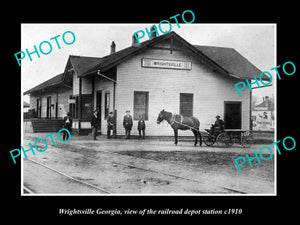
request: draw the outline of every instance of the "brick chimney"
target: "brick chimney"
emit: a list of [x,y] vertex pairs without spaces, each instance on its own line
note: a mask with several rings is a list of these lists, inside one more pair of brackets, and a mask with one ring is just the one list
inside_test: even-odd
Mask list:
[[[156,29],[155,29],[153,24],[150,28],[151,35],[150,33],[151,39],[153,39],[157,37]],[[154,31],[156,32],[153,32]]]
[[111,49],[110,54],[115,53],[116,49],[116,46],[113,40],[110,47]]
[[[133,33],[132,38],[132,46],[138,46],[138,44],[135,36]],[[136,34],[137,36],[138,38],[138,34]]]

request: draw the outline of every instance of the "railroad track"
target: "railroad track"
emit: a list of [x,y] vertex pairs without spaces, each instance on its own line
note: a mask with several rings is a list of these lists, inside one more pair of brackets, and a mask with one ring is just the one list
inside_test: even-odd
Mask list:
[[33,191],[29,188],[23,184],[23,193],[28,194],[35,194],[34,191]]
[[[209,181],[209,179],[204,179],[200,180],[182,176],[170,173],[163,171],[163,172],[135,165],[121,162],[111,161],[104,161],[106,162],[101,162],[103,163],[115,165],[120,165],[124,167],[131,168],[157,174],[174,178],[178,179],[182,179],[187,181],[194,182],[200,184],[205,184],[205,181]],[[82,184],[99,190],[106,194],[113,194],[112,191],[107,190],[78,179],[59,171],[44,164],[36,161],[34,160],[28,159],[26,159],[31,161],[52,171],[68,178],[74,181]],[[247,194],[247,192],[239,190],[226,186],[214,184],[209,185],[213,186],[218,188],[227,192],[238,194]],[[124,154],[98,149],[97,148],[97,152],[101,152],[105,154],[110,154],[117,155],[123,157],[124,157]],[[89,147],[75,143],[77,145],[69,143],[67,144],[75,148],[79,148],[78,147],[86,149],[92,149],[92,147]],[[133,156],[129,156],[133,158],[140,159],[150,161],[158,163],[162,163],[162,162],[154,159],[150,159],[139,157]],[[172,164],[178,166],[182,166],[189,167],[194,169],[194,167],[184,164],[177,163],[173,162],[169,162],[167,163]],[[221,174],[223,173],[219,172],[217,173]],[[199,168],[196,169],[199,170]]]
[[[40,166],[56,173],[72,181],[88,187],[96,190],[103,194],[111,194],[111,192],[105,189],[94,185],[78,179],[71,176],[67,174],[50,167],[44,164],[31,159],[27,159],[29,158],[23,160],[27,160]],[[24,193],[31,194],[35,194],[34,191],[33,191],[24,185],[23,186]]]
[[[204,182],[194,179],[189,178],[176,175],[168,173],[162,172],[160,172],[153,170],[129,164],[121,163],[117,162],[113,162],[111,163],[116,164],[133,168],[146,171],[148,172],[157,173],[163,175],[169,176],[174,178],[181,179],[198,183],[204,184]],[[213,185],[216,187],[223,189],[227,191],[229,191],[233,193],[244,194],[248,194],[245,192],[241,191],[230,188],[217,185]]]
[[[139,166],[131,164],[121,162],[111,161],[107,161],[101,163],[104,163],[113,165],[117,165],[129,168],[139,170],[145,171],[149,173],[158,174],[164,176],[171,177],[176,179],[180,179],[184,180],[198,184],[205,185],[205,180],[201,181],[196,179],[185,177],[166,172],[157,171],[152,169],[146,168]],[[99,190],[102,194],[113,194],[113,192],[86,182],[73,177],[56,169],[50,167],[44,164],[31,159],[26,159],[36,164],[61,175],[65,177],[83,185],[85,185],[91,188]],[[231,188],[218,185],[209,185],[212,186],[219,188],[217,189],[223,190],[227,192],[238,194],[246,194],[248,193],[242,191]],[[115,154],[124,157],[124,156],[125,155],[114,152],[110,152],[102,150],[99,150],[100,152],[108,154]],[[27,187],[27,191],[24,187],[24,191],[28,193],[33,194],[32,191],[30,192]],[[155,162],[159,162],[159,161],[151,159],[148,159]],[[133,158],[141,159],[146,160],[144,159],[139,157],[135,157]],[[173,164],[180,165],[180,164],[173,163]],[[134,156],[129,156],[132,157]]]
[[[111,163],[125,166],[142,170],[160,174],[176,178],[195,182],[203,184],[205,182],[195,179],[189,178],[176,175],[164,172],[158,172],[158,171],[145,168],[137,166],[130,164],[123,163],[117,162],[113,162]],[[215,185],[213,186],[217,187],[233,193],[242,194],[248,194],[248,193],[243,191],[234,189],[232,188],[219,185]],[[97,149],[97,152],[101,152],[111,154],[122,156],[124,156],[125,155],[120,153],[108,151]],[[161,161],[139,157],[133,156],[129,156],[137,159],[141,159],[149,161],[161,163]],[[191,168],[195,168],[194,167],[184,164],[177,163],[171,162],[167,162],[169,163],[178,166],[187,166]],[[74,145],[75,148],[75,146],[88,149],[91,147],[82,146],[84,145],[80,145],[76,144],[78,145]],[[219,172],[217,173],[221,174],[223,173]]]

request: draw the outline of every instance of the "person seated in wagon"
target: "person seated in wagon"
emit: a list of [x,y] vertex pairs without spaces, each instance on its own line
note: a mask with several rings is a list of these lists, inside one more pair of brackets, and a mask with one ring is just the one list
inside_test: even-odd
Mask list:
[[216,117],[216,119],[215,123],[211,126],[210,133],[212,135],[216,137],[222,132],[224,131],[224,122],[218,114]]

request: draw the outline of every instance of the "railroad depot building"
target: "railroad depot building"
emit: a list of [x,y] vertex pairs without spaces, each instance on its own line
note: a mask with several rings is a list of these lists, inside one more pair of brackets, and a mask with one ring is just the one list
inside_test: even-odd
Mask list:
[[[251,101],[251,93],[249,89],[244,89],[244,94],[240,98],[233,84],[258,76],[262,72],[240,54],[234,48],[193,45],[174,32],[156,37],[152,32],[152,40],[147,40],[138,45],[133,35],[132,40],[132,45],[117,52],[115,42],[111,44],[111,54],[101,58],[95,57],[69,56],[63,72],[23,93],[30,96],[30,107],[33,112],[34,117],[31,121],[46,120],[50,121],[61,120],[69,111],[73,119],[73,131],[82,134],[91,132],[90,118],[94,109],[99,108],[101,117],[101,126],[98,131],[106,135],[106,119],[110,111],[114,111],[116,116],[116,135],[124,135],[123,118],[125,111],[129,109],[133,118],[133,124],[132,135],[137,134],[137,122],[140,116],[144,116],[146,124],[146,135],[160,136],[165,135],[173,135],[173,131],[166,122],[158,125],[156,121],[159,113],[162,109],[175,113],[179,113],[185,116],[196,116],[200,121],[200,130],[207,128],[215,121],[215,115],[220,115],[225,122],[225,128],[250,129],[251,113],[250,107]],[[192,135],[192,133],[182,131],[179,135]]]

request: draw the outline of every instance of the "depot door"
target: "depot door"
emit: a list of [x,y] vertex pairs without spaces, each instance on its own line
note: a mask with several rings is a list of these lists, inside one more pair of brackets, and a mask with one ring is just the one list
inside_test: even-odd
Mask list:
[[47,114],[46,115],[48,119],[51,118],[51,96],[50,96],[48,97],[47,98],[47,113],[46,111]]
[[225,128],[228,129],[241,129],[241,102],[235,101],[232,101],[228,102],[224,102],[224,116]]
[[97,119],[99,119],[98,122],[99,126],[99,130],[101,130],[101,126],[102,110],[102,91],[97,91],[96,94],[96,109],[100,110],[99,111],[100,117]]
[[36,100],[36,116],[37,118],[41,118],[41,100],[42,99],[38,98]]

